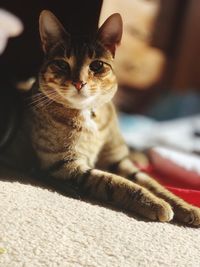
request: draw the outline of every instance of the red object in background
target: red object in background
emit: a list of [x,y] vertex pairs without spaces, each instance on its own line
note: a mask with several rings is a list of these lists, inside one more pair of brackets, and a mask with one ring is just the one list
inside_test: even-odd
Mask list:
[[196,190],[185,184],[181,184],[180,181],[178,183],[176,179],[177,178],[173,179],[173,177],[168,177],[164,175],[157,172],[155,168],[151,165],[146,168],[142,170],[144,171],[150,175],[163,185],[170,191],[176,195],[180,197],[189,203],[194,205],[200,207],[200,188],[197,189],[199,190]]
[[163,175],[167,178],[166,181],[170,186],[172,185],[176,187],[186,188],[186,189],[190,188],[191,189],[200,190],[200,157],[191,153],[186,152],[171,148],[158,146],[149,150],[148,154],[150,158],[151,163],[155,171]]

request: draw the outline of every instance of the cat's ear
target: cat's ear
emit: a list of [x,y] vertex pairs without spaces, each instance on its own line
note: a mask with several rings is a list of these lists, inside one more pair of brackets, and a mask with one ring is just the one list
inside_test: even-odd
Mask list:
[[106,20],[100,28],[98,32],[98,38],[104,45],[112,54],[114,56],[115,54],[116,46],[120,44],[122,36],[123,26],[121,15],[117,13],[114,13]]
[[43,10],[40,15],[39,20],[39,29],[42,45],[44,52],[46,53],[57,43],[63,41],[61,40],[66,40],[66,38],[69,38],[69,34],[67,33],[62,25],[59,21],[54,15],[53,13],[47,10]]

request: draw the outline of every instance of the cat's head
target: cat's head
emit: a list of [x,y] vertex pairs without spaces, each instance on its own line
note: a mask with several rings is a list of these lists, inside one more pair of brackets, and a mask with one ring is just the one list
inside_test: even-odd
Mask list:
[[46,10],[41,13],[39,22],[40,26],[40,34],[43,48],[45,55],[45,59],[40,72],[39,77],[40,90],[49,98],[70,108],[78,109],[95,108],[111,100],[117,89],[117,83],[115,74],[113,68],[113,62],[116,46],[120,43],[122,34],[122,20],[120,14],[113,14],[105,21],[98,31],[95,37],[87,40],[83,38],[75,38],[65,31],[63,27],[56,17],[49,11]]

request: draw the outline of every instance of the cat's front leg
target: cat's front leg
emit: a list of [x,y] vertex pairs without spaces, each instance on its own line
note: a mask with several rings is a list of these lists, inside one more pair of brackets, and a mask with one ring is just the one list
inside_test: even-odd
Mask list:
[[111,169],[116,173],[125,177],[140,185],[141,186],[146,188],[154,194],[160,198],[161,198],[168,202],[173,208],[175,214],[174,217],[180,222],[185,223],[192,226],[200,227],[200,209],[189,204],[180,198],[176,196],[165,188],[154,179],[148,175],[144,173],[139,171],[128,157],[124,157],[126,158],[123,158],[119,161],[111,165]]
[[[143,187],[132,182],[120,176],[107,172],[96,169],[90,169],[85,166],[77,166],[72,168],[66,164],[63,164],[62,168],[59,166],[61,169],[54,172],[54,177],[64,179],[64,173],[67,174],[67,179],[71,181],[78,189],[84,196],[102,201],[110,204],[115,207],[132,212],[135,212],[143,216],[152,220],[156,220],[164,222],[169,221],[173,218],[173,212],[169,204],[162,199],[159,198]],[[74,170],[72,173],[72,169]]]
[[146,189],[123,178],[123,177],[115,175],[111,173],[105,172],[97,169],[93,169],[86,173],[88,174],[78,178],[78,184],[82,191],[86,193],[87,195],[112,204],[113,206],[121,208],[129,211],[138,213],[143,216],[150,219],[162,221],[162,222],[169,221],[173,218],[173,212],[169,204],[163,200],[157,197],[150,192]]
[[176,196],[161,185],[151,177],[144,173],[140,172],[135,175],[134,182],[148,189],[152,192],[159,197],[160,197],[167,201],[173,207],[174,213],[174,218],[178,220],[180,222],[185,223],[192,226],[199,227],[200,227],[200,209],[194,206],[189,204],[182,199]]

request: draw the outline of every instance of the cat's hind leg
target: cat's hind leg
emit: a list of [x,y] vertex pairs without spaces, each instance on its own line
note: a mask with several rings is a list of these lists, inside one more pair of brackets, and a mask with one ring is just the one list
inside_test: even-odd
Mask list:
[[144,173],[140,172],[135,175],[135,177],[134,182],[135,182],[140,185],[143,186],[159,197],[160,197],[167,201],[173,208],[175,214],[174,218],[181,222],[185,223],[192,226],[200,227],[200,209],[194,206],[193,206],[186,202],[182,199],[176,196],[172,193],[170,192],[148,175]]
[[161,198],[168,202],[172,207],[174,211],[174,217],[177,221],[193,226],[200,227],[200,209],[196,207],[189,204],[169,191],[163,186],[154,179],[147,174],[138,170],[138,169],[128,157],[126,157],[121,160],[111,165],[112,171],[129,179],[141,186],[144,187],[160,198]]

